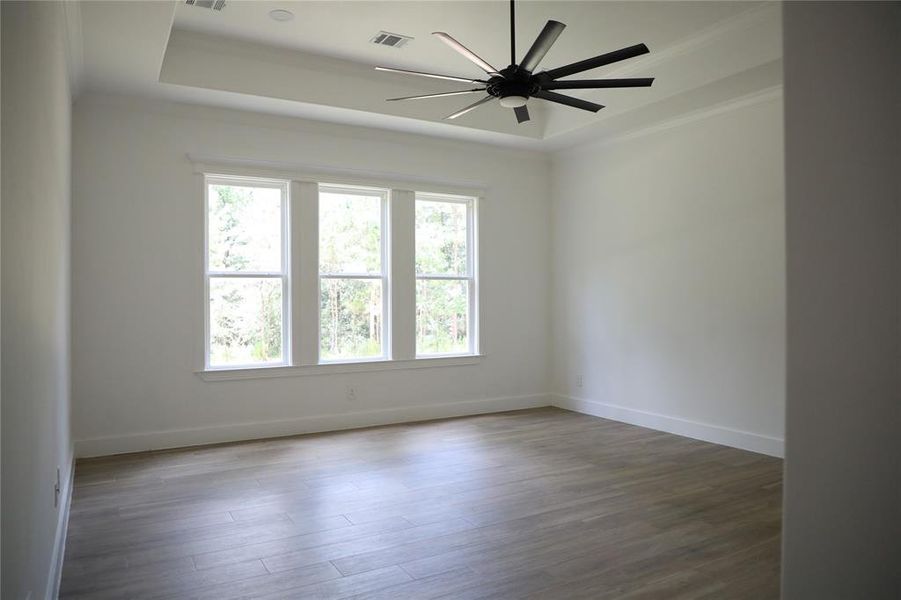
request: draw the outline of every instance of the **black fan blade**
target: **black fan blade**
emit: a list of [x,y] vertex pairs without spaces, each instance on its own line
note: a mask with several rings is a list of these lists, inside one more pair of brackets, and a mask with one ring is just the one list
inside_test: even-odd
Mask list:
[[522,106],[518,107],[515,107],[514,110],[518,123],[522,123],[530,120],[529,110],[527,106]]
[[553,20],[549,20],[523,59],[520,67],[524,70],[531,73],[535,69],[565,28],[565,24]]
[[450,115],[444,118],[449,120],[451,119],[455,119],[467,113],[481,105],[485,103],[494,99],[494,96],[486,95],[485,97]]
[[629,78],[627,79],[611,79],[568,81],[551,81],[541,84],[542,89],[550,90],[563,89],[590,89],[613,88],[650,87],[655,78]]
[[638,56],[648,53],[649,51],[646,45],[642,43],[636,45],[611,52],[592,58],[549,70],[542,75],[546,78],[553,80],[571,75],[602,66]]
[[385,99],[388,101],[392,101],[411,100],[433,98],[439,97],[460,95],[478,92],[485,91],[485,88],[476,88],[478,89],[464,90],[451,92],[447,92],[412,96]]
[[445,75],[414,71],[377,66],[374,69],[378,71],[420,76],[439,79],[467,83],[487,83],[486,81],[482,80]]
[[478,66],[488,74],[494,76],[502,76],[495,68],[473,52],[464,46],[448,34],[444,32],[434,32],[432,33],[453,49]]
[[597,112],[605,106],[580,99],[545,90],[541,90],[536,93],[533,96],[557,103],[593,112]]

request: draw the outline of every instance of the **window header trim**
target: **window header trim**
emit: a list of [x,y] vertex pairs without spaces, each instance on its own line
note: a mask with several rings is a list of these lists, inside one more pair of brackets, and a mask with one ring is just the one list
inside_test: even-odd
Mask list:
[[193,172],[211,177],[226,177],[255,178],[286,182],[295,181],[314,183],[333,181],[340,181],[345,187],[349,185],[372,188],[412,190],[420,193],[473,198],[482,198],[489,188],[485,183],[470,181],[444,181],[406,173],[399,173],[343,168],[315,164],[257,160],[231,157],[219,157],[189,153],[185,156],[193,165]]

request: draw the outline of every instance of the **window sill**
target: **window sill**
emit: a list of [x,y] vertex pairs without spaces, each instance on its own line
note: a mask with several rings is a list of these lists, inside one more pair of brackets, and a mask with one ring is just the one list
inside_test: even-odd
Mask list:
[[340,374],[383,371],[475,365],[480,363],[486,355],[464,355],[460,356],[448,356],[428,357],[406,360],[383,360],[352,362],[338,362],[299,366],[263,366],[250,368],[218,369],[201,370],[196,372],[204,381],[221,381]]

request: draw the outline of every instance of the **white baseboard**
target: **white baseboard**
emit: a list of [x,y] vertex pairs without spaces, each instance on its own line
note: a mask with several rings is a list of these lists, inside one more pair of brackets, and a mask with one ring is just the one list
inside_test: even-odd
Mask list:
[[71,454],[72,458],[70,462],[68,475],[63,483],[65,487],[60,490],[60,500],[61,504],[54,545],[50,577],[46,592],[46,600],[56,600],[59,595],[64,559],[65,548],[71,503],[74,484],[75,456],[73,450]]
[[551,394],[552,405],[565,409],[692,438],[781,458],[784,452],[784,440],[780,438],[659,414],[601,402],[556,394]]
[[411,406],[260,422],[140,433],[76,440],[75,451],[77,457],[89,457],[226,442],[294,435],[461,416],[549,406],[549,397],[545,394],[482,399],[436,404]]

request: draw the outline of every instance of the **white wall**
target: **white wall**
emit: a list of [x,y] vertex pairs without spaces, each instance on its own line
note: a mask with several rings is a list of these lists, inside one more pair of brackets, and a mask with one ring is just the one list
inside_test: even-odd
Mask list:
[[783,431],[785,335],[782,116],[781,99],[778,91],[720,108],[694,120],[601,145],[579,147],[556,155],[553,164],[553,245],[554,391],[561,406],[682,434],[777,455],[781,453]]
[[[6,600],[52,596],[63,531],[62,522],[72,455],[69,412],[70,168],[70,95],[67,69],[65,12],[61,3],[41,2],[26,3],[2,2],[2,236],[2,463],[2,597]],[[53,507],[57,467],[62,470],[63,486],[60,508]]]
[[787,600],[838,598],[896,599],[901,597],[901,392],[899,334],[901,314],[901,3],[792,2],[784,4],[788,293],[788,363],[787,440],[785,470],[783,597]]
[[[73,365],[74,428],[79,454],[98,454],[493,410],[547,404],[549,301],[548,160],[540,155],[415,136],[193,106],[96,96],[79,99],[74,116],[73,259]],[[481,208],[483,309],[482,324],[485,358],[480,365],[398,371],[206,383],[196,373],[201,332],[202,272],[202,190],[185,154],[190,154],[299,163],[405,174],[444,181],[478,182],[489,186]],[[357,401],[346,401],[346,385],[357,387]]]

